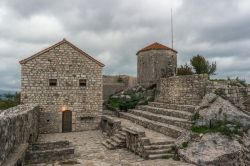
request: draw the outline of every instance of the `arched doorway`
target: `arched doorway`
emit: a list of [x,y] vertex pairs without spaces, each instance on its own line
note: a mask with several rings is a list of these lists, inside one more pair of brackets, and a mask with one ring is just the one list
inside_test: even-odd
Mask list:
[[72,130],[72,111],[68,110],[66,110],[62,112],[62,132],[71,132]]

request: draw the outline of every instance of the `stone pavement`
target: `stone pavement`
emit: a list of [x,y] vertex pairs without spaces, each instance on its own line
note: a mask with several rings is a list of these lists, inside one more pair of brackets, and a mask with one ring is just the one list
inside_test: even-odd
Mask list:
[[126,149],[108,150],[101,144],[103,140],[103,136],[101,131],[96,130],[94,131],[75,132],[67,133],[45,134],[41,134],[37,140],[42,142],[49,141],[68,140],[74,144],[75,148],[75,156],[73,159],[62,161],[56,161],[52,163],[44,163],[40,164],[30,165],[28,166],[58,166],[63,165],[90,166],[188,166],[189,164],[177,161],[161,159],[159,160],[145,160],[131,152],[127,151]]

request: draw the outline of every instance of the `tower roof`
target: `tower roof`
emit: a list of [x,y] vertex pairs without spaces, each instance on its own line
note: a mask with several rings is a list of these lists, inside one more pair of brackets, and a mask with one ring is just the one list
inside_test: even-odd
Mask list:
[[155,43],[149,45],[143,48],[136,53],[137,56],[140,52],[142,52],[152,50],[171,50],[177,53],[177,51],[173,49],[159,43],[155,42]]

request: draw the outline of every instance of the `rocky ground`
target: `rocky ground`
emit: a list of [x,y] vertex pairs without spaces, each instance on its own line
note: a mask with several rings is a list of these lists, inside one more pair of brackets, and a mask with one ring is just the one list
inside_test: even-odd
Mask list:
[[130,152],[125,149],[112,150],[108,150],[100,143],[104,140],[101,131],[87,131],[83,132],[60,133],[52,134],[41,134],[38,141],[49,141],[68,140],[72,142],[75,147],[75,156],[73,159],[62,161],[56,161],[52,163],[44,163],[33,165],[31,166],[53,166],[68,165],[91,166],[186,166],[191,165],[182,162],[171,160],[162,159],[158,160],[145,160],[131,152]]
[[184,160],[190,163],[201,165],[224,166],[224,165],[231,166],[237,165],[241,166],[245,166],[250,165],[250,116],[243,111],[236,108],[233,104],[226,100],[214,94],[209,94],[204,97],[202,102],[199,107],[197,107],[194,126],[192,127],[192,131],[185,133],[180,137],[176,143],[176,148],[177,146],[179,156]]

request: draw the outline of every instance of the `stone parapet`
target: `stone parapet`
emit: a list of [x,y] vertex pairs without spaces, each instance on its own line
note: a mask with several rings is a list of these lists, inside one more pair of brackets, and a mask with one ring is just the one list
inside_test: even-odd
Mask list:
[[[5,160],[7,163],[10,159],[14,163],[23,160],[18,157],[14,156],[12,154],[13,151],[16,155],[20,154],[22,154],[25,152],[25,148],[23,151],[23,148],[25,144],[35,142],[38,136],[39,131],[38,128],[38,121],[39,107],[35,106],[37,105],[20,105],[6,110],[0,113],[0,165],[4,164]],[[25,155],[20,155],[21,157]]]

